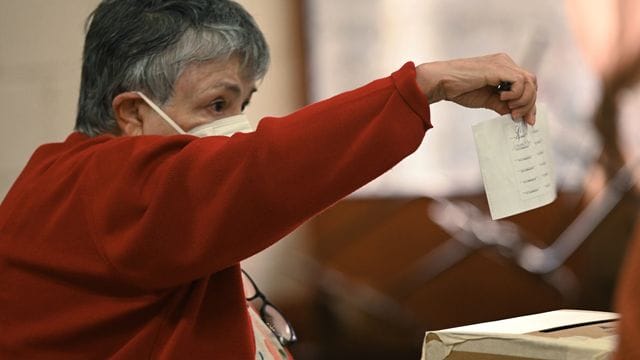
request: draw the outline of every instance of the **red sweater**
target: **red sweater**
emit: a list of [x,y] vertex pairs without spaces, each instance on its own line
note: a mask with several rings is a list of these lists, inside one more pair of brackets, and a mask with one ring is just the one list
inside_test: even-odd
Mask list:
[[282,118],[263,118],[256,132],[225,137],[196,138],[188,135],[119,137],[105,135],[92,138],[74,132],[63,143],[49,144],[37,149],[0,207],[0,359],[254,359],[254,343],[242,288],[239,262],[273,244],[306,220],[392,167],[418,147],[430,125],[427,99],[417,89],[414,64],[409,63],[391,76],[308,107]]

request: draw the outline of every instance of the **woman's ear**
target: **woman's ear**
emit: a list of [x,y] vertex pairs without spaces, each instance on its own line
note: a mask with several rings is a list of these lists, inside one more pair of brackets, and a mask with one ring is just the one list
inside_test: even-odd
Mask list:
[[139,107],[145,103],[136,92],[126,92],[118,94],[113,100],[112,105],[113,111],[117,122],[122,134],[126,136],[135,136],[143,134],[143,126],[144,120]]

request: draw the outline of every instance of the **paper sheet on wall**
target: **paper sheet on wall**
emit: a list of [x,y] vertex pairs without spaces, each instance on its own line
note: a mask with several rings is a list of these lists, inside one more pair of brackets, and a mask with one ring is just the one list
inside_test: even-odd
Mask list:
[[556,194],[555,172],[553,166],[551,149],[549,141],[549,131],[547,119],[543,111],[539,111],[535,125],[531,126],[520,120],[514,121],[507,115],[474,124],[472,128],[480,165],[482,177],[492,219],[496,220],[547,205],[555,200]]

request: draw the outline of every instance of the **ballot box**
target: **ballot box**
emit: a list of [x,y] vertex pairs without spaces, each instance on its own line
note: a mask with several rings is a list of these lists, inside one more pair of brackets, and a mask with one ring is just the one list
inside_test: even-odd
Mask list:
[[559,310],[548,312],[459,327],[436,331],[428,331],[425,336],[422,355],[422,360],[552,360],[570,360],[609,359],[615,349],[617,337],[616,333],[618,314],[609,312],[577,310]]

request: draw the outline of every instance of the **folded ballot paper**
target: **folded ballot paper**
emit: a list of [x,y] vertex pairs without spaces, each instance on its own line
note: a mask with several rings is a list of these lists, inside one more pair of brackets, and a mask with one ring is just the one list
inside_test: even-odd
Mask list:
[[482,177],[488,201],[491,217],[495,220],[530,210],[550,203],[556,199],[556,188],[555,179],[546,113],[542,110],[538,112],[536,124],[532,127],[521,120],[514,121],[507,115],[474,124],[472,128],[480,165]]
[[619,314],[608,312],[577,310],[559,310],[548,312],[436,331],[427,332],[423,344],[422,360],[581,360],[610,359],[616,346],[616,328]]

